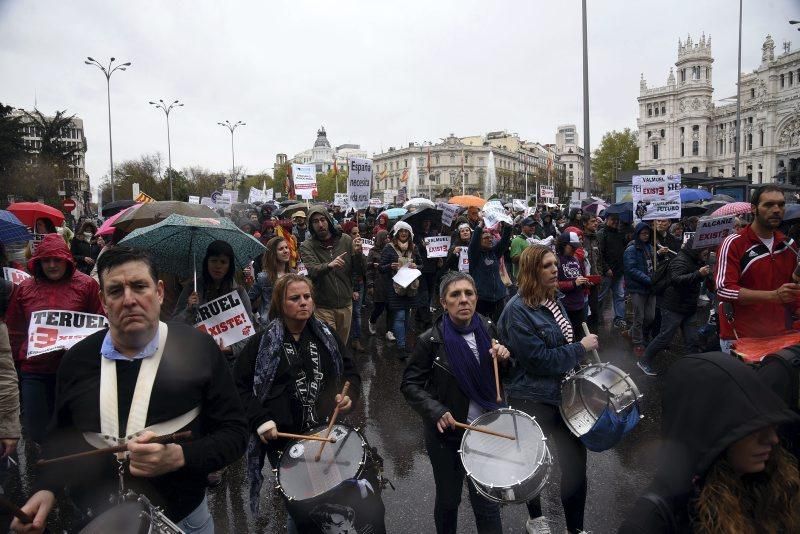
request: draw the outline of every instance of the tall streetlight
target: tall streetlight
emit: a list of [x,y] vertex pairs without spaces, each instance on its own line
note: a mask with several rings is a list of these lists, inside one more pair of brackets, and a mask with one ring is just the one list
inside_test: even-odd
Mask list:
[[170,111],[174,108],[185,106],[177,100],[168,105],[163,102],[163,100],[159,99],[158,103],[151,101],[148,103],[159,109],[164,111],[166,117],[168,144],[168,168],[167,173],[169,174],[170,200],[173,200],[173,183],[171,169],[171,144],[170,139],[169,116]]
[[109,137],[110,170],[111,190],[111,196],[112,202],[115,201],[115,187],[114,176],[113,153],[112,143],[111,122],[110,91],[110,78],[112,74],[118,70],[124,71],[131,65],[131,61],[114,66],[115,57],[111,57],[109,61],[108,66],[104,66],[92,57],[87,57],[84,64],[93,65],[99,68],[103,73],[106,78],[107,82],[108,121]]
[[734,178],[738,178],[740,175],[739,163],[740,165],[740,157],[741,141],[740,137],[741,129],[741,67],[742,33],[742,0],[739,0],[739,15],[738,38],[738,50],[737,77],[736,118],[735,147],[735,155]]
[[234,132],[237,127],[240,126],[246,125],[246,123],[241,121],[236,122],[235,124],[231,124],[227,119],[223,122],[218,122],[217,124],[226,128],[230,131],[231,135],[231,141],[232,163],[231,177],[233,186],[236,187],[235,178],[235,171],[234,142]]
[[593,193],[593,183],[591,173],[590,122],[589,117],[589,93],[588,70],[588,44],[587,21],[587,13],[586,0],[582,0],[582,35],[583,57],[583,107],[584,119],[583,123],[584,127],[584,185],[589,195]]

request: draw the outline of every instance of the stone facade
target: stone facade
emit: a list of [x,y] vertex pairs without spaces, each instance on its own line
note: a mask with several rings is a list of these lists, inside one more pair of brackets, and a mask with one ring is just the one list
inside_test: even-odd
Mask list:
[[[312,148],[304,151],[295,155],[288,163],[301,164],[311,164],[315,165],[317,173],[327,173],[332,169],[334,158],[336,159],[338,169],[346,168],[348,157],[368,158],[367,152],[361,149],[360,145],[352,144],[345,144],[332,148],[329,141],[324,126],[317,133],[317,138]],[[282,155],[285,163],[285,155],[279,153],[278,160]]]
[[[525,178],[527,174],[529,195],[534,197],[536,181],[547,183],[549,170],[550,183],[555,185],[559,196],[564,194],[565,165],[558,161],[553,145],[546,146],[522,140],[515,134],[500,131],[461,138],[451,134],[439,143],[413,143],[401,148],[390,147],[387,151],[373,156],[375,178],[373,189],[376,195],[388,189],[399,190],[407,185],[407,177],[413,158],[417,158],[418,182],[417,189],[422,196],[428,197],[429,184],[432,198],[443,198],[464,193],[483,196],[484,187],[490,151],[494,155],[497,180],[497,193],[504,198],[525,198]],[[430,157],[430,173],[427,165]]]
[[556,140],[556,153],[560,162],[564,164],[568,186],[573,190],[582,191],[586,191],[584,179],[584,151],[583,147],[579,145],[579,137],[576,126],[573,123],[568,125],[561,125],[557,127]]
[[[736,95],[716,103],[713,99],[711,38],[703,35],[696,44],[689,35],[685,42],[678,41],[678,58],[667,79],[667,86],[649,88],[643,74],[640,84],[639,109],[639,170],[654,169],[661,174],[684,173],[707,173],[708,177],[735,177],[736,117]],[[752,183],[800,182],[800,52],[792,52],[789,43],[785,43],[783,54],[776,56],[774,40],[768,35],[762,47],[762,61],[758,68],[742,76],[740,92],[741,106],[741,127],[740,176],[748,176]]]

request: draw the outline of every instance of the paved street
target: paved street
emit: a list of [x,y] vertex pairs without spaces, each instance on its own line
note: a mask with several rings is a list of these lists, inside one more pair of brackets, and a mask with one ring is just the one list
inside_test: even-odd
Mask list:
[[[385,474],[396,488],[388,488],[383,495],[387,511],[386,521],[389,532],[408,533],[433,533],[434,484],[428,459],[424,451],[421,420],[405,403],[398,389],[404,363],[398,359],[391,344],[387,344],[379,331],[379,336],[365,338],[367,351],[356,355],[363,381],[363,404],[348,418],[351,424],[363,428],[370,444],[376,447],[385,460]],[[586,528],[595,534],[614,533],[628,509],[647,482],[655,467],[660,413],[660,397],[659,378],[645,377],[635,365],[628,341],[608,326],[600,326],[601,358],[630,372],[643,394],[643,421],[616,449],[600,453],[589,453],[589,491],[586,514]],[[228,470],[222,485],[209,492],[209,501],[218,532],[282,532],[286,528],[283,507],[271,484],[265,484],[261,516],[253,521],[247,511],[247,488],[242,460]],[[545,514],[552,519],[553,532],[564,532],[564,525],[559,496],[558,472],[555,468],[543,493]],[[503,507],[504,532],[523,534],[526,512],[524,504]],[[465,488],[460,512],[459,531],[467,533],[475,531],[474,521]],[[24,476],[21,490],[18,484],[9,484],[11,496],[21,501],[20,491],[30,490],[30,481]],[[21,454],[21,469],[25,472],[25,457]],[[54,526],[64,526],[57,519]]]

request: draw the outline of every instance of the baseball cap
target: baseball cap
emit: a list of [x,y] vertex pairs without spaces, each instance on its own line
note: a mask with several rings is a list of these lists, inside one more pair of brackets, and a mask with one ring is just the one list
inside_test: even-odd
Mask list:
[[573,231],[565,231],[560,234],[559,239],[560,243],[564,244],[581,245],[581,237],[577,232]]
[[521,226],[535,226],[536,222],[534,218],[529,216],[529,217],[524,218],[521,222]]

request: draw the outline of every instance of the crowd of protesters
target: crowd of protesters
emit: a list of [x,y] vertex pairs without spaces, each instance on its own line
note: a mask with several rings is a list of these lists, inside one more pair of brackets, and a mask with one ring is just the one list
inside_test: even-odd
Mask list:
[[[196,325],[198,306],[235,291],[258,332],[266,332],[276,316],[273,293],[303,278],[313,285],[314,317],[350,352],[365,352],[370,337],[384,337],[393,356],[419,365],[418,334],[428,331],[451,336],[442,314],[457,312],[457,303],[445,300],[439,288],[456,287],[475,300],[472,313],[505,332],[504,341],[518,359],[526,338],[509,323],[514,312],[535,327],[540,316],[555,317],[569,345],[580,340],[584,348],[572,347],[577,355],[598,347],[596,336],[582,336],[584,322],[596,332],[600,324],[628,339],[639,368],[648,377],[664,373],[658,354],[671,347],[676,352],[729,351],[731,339],[765,327],[800,297],[799,277],[794,273],[796,248],[778,229],[782,222],[783,194],[777,187],[757,189],[752,198],[753,213],[738,218],[736,232],[723,243],[714,257],[712,248],[696,248],[693,236],[698,217],[633,222],[631,213],[606,215],[539,205],[516,211],[509,207],[500,222],[489,228],[480,208],[469,206],[444,226],[440,209],[424,208],[395,219],[375,209],[348,211],[321,203],[299,203],[288,209],[269,204],[239,208],[227,214],[242,231],[263,242],[266,251],[243,270],[236,269],[233,249],[225,240],[210,243],[195,281],[165,277],[161,317]],[[55,227],[49,219],[40,219],[34,231],[45,236],[33,248],[13,257],[0,248],[1,265],[27,271],[32,277],[16,286],[0,279],[0,424],[0,456],[11,455],[23,431],[36,453],[54,409],[57,373],[64,350],[34,358],[26,358],[29,322],[34,311],[58,309],[105,315],[106,311],[99,298],[97,259],[124,235],[98,235],[96,221],[78,221],[76,233]],[[563,473],[575,488],[564,503],[570,532],[582,529],[586,484],[586,453],[564,429],[557,444],[574,462],[574,472]],[[527,398],[526,387],[543,377],[515,368],[511,391],[555,431],[561,423],[550,399]],[[538,300],[530,291],[533,265],[552,274],[553,293]],[[652,500],[638,504],[629,524],[659,524],[664,518],[653,519]],[[448,253],[430,258],[425,238],[449,236]],[[231,368],[249,344],[246,339],[229,347],[219,344]],[[409,285],[399,285],[394,276],[403,268],[418,269],[422,274]],[[696,365],[711,375],[719,371],[701,359],[681,365]],[[528,503],[532,522],[542,515],[539,502]],[[745,254],[756,246],[760,255],[745,266]],[[703,465],[711,473],[724,468],[714,459]],[[209,486],[220,482],[222,470],[208,475]],[[731,441],[716,435],[708,438],[732,447]],[[673,343],[679,328],[683,336],[682,347]],[[710,498],[698,505],[723,506]],[[745,415],[730,414],[731,426]],[[550,387],[557,382],[555,375],[545,378]],[[787,516],[782,525],[793,524],[796,518]],[[784,414],[775,423],[792,419]],[[573,353],[568,368],[578,361]],[[749,440],[747,431],[736,437]]]

